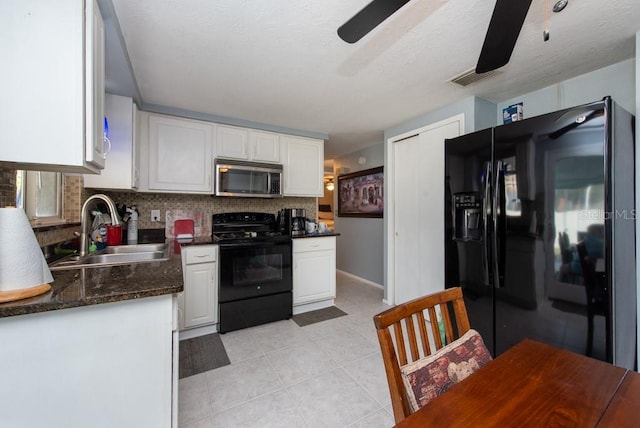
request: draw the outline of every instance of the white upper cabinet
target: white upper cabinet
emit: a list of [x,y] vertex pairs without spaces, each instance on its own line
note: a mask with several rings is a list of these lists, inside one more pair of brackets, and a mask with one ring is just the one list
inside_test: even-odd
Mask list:
[[217,125],[217,144],[216,157],[240,159],[249,159],[249,153],[247,145],[248,141],[248,133],[247,129],[223,125]]
[[76,172],[97,172],[104,166],[103,132],[104,100],[104,25],[95,0],[22,0],[0,2],[0,51],[3,55],[0,70],[0,81],[4,82],[0,110],[0,162],[13,162],[12,167],[42,170]]
[[254,161],[280,163],[280,150],[279,135],[274,133],[250,130],[248,135],[249,137],[249,141],[250,159]]
[[217,125],[217,144],[216,157],[246,160],[261,162],[279,163],[280,159],[279,135],[274,133],[267,132],[223,125]]
[[148,118],[148,191],[160,191],[194,193],[212,193],[212,153],[214,129],[214,125],[207,122],[150,114]]
[[100,174],[84,174],[84,186],[88,188],[132,190],[138,188],[139,174],[137,163],[136,119],[137,108],[132,99],[127,97],[105,94],[105,112],[109,126],[109,138],[111,148],[105,161],[105,167]]
[[323,183],[324,145],[324,141],[314,139],[285,135],[281,135],[281,145],[283,169],[283,196],[297,196],[320,197],[324,195]]

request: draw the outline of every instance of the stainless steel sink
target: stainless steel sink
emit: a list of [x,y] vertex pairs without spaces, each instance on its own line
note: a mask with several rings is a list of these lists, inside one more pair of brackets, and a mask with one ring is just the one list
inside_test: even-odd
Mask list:
[[86,256],[70,255],[53,262],[48,266],[51,271],[60,270],[93,267],[100,267],[168,260],[169,256],[167,251],[166,244],[149,244],[127,245],[108,247],[95,253]]
[[114,246],[107,246],[104,250],[100,251],[105,254],[118,254],[135,253],[158,252],[158,251],[162,252],[166,250],[166,243],[152,243],[150,244],[122,245]]

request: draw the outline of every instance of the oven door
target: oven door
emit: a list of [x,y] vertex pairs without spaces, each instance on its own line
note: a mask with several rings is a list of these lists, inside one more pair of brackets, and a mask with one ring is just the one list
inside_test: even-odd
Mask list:
[[219,302],[222,303],[292,291],[292,269],[291,240],[284,242],[275,242],[271,241],[254,243],[220,244],[219,285]]

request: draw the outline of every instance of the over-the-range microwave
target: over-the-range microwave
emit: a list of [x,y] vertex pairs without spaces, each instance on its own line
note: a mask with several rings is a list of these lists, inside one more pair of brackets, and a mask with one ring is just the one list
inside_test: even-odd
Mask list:
[[282,197],[281,185],[283,168],[282,165],[216,158],[214,162],[215,172],[214,178],[215,196],[228,196],[272,198]]

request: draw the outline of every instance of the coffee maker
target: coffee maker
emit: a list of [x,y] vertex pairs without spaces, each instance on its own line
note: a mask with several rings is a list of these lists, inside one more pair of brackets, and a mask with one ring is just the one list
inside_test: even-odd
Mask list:
[[299,208],[287,208],[279,210],[278,219],[277,221],[279,229],[282,234],[294,236],[305,235],[305,231],[306,213],[305,209]]

